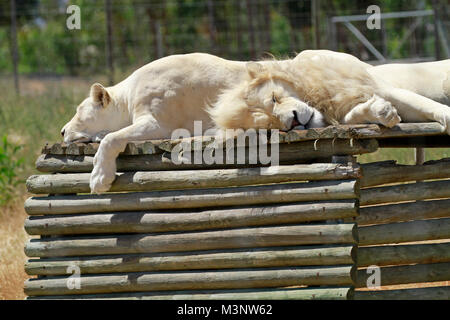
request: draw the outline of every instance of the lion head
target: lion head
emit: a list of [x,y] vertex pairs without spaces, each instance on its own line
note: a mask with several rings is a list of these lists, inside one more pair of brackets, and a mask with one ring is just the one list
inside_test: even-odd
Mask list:
[[123,127],[123,121],[120,116],[120,112],[114,109],[114,105],[113,100],[108,90],[99,83],[94,83],[91,88],[89,97],[84,100],[77,108],[76,114],[74,116],[61,130],[61,134],[64,138],[64,143],[77,142],[83,142],[98,141],[102,139],[107,133],[115,131]]
[[232,88],[224,91],[218,97],[217,101],[207,110],[215,124],[220,129],[278,129],[283,131],[287,131],[293,129],[303,129],[306,127],[321,127],[325,126],[323,119],[319,111],[311,107],[299,98],[292,83],[281,70],[270,70],[260,63],[254,62],[250,62],[246,64],[249,78],[242,83],[238,84]]

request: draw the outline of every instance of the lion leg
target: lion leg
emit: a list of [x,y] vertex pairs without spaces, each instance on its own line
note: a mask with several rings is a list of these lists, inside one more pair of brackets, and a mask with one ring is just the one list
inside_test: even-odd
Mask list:
[[352,109],[344,118],[343,121],[344,124],[350,124],[373,123],[380,124],[387,127],[392,127],[401,121],[396,109],[392,105],[391,103],[376,95],[374,95],[371,99],[364,103],[359,104]]
[[158,124],[156,120],[151,115],[147,115],[140,118],[131,125],[120,130],[107,134],[101,141],[93,162],[94,166],[90,178],[90,185],[91,193],[101,193],[109,190],[115,178],[116,168],[116,159],[120,152],[123,152],[128,142],[151,139],[157,138],[163,136]]
[[408,90],[392,87],[384,89],[380,96],[394,104],[404,122],[418,122],[435,121],[443,125],[448,134],[450,134],[450,107]]

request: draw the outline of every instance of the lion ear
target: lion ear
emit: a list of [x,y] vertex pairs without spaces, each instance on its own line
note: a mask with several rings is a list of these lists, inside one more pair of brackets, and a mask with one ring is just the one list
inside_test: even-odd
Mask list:
[[111,98],[107,90],[101,84],[97,83],[96,83],[91,86],[90,93],[90,95],[94,102],[102,105],[102,107],[107,107],[110,102],[111,102]]
[[252,78],[255,78],[260,75],[267,72],[267,70],[261,63],[255,62],[247,62],[246,65],[247,70],[249,74]]

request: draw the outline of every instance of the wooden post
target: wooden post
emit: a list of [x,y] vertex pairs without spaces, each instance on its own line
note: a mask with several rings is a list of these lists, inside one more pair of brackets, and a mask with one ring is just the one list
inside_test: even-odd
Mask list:
[[234,6],[233,11],[236,17],[235,20],[236,20],[235,25],[235,32],[237,44],[237,52],[234,56],[238,59],[242,59],[242,51],[244,47],[242,33],[243,30],[241,12],[245,10],[243,10],[243,2],[240,0],[235,0],[234,2]]
[[321,45],[320,32],[320,0],[312,0],[311,2],[311,6],[312,18],[313,16],[312,22],[314,34],[314,39],[315,49],[320,49]]
[[263,8],[262,7],[263,14],[262,12],[263,22],[263,26],[264,32],[262,33],[264,38],[264,50],[270,51],[271,45],[271,18],[270,9],[271,5],[269,0],[264,0],[262,4]]
[[423,148],[416,148],[415,151],[415,159],[416,165],[422,165],[425,161],[425,149]]
[[211,0],[207,0],[208,19],[209,25],[210,44],[210,48],[212,52],[216,52],[217,50],[217,45],[216,41],[217,35],[217,31],[214,12],[215,10],[214,6],[214,2]]
[[202,270],[196,272],[192,271],[188,272],[178,271],[159,273],[152,272],[148,273],[111,274],[92,277],[81,277],[81,285],[79,289],[68,289],[66,277],[49,280],[29,279],[25,284],[24,290],[27,295],[37,295],[92,294],[110,292],[137,292],[177,290],[229,289],[283,287],[305,285],[317,286],[321,285],[332,286],[347,286],[352,285],[355,278],[355,269],[351,266],[337,266],[321,267],[302,267],[259,269],[250,270],[244,269],[208,271]]
[[256,43],[254,25],[254,19],[255,21],[254,12],[254,7],[253,0],[246,0],[247,10],[248,29],[249,35],[250,55],[250,59],[255,60],[256,58]]
[[[423,148],[415,148],[415,161],[416,165],[423,165],[423,164],[425,161],[425,149]],[[416,182],[420,182],[423,180],[416,180]]]
[[[50,299],[78,299],[76,300],[85,299],[120,300],[352,300],[354,295],[354,289],[351,287],[324,287],[320,288],[271,288],[245,289],[211,290],[166,291],[133,293],[112,293],[85,295],[70,295],[48,296],[36,296],[26,298],[31,300]],[[415,297],[421,296],[416,294]]]
[[[180,270],[235,269],[244,269],[310,266],[321,266],[352,265],[356,260],[356,245],[335,245],[327,246],[321,245],[319,246],[289,246],[266,248],[257,248],[187,252],[136,254],[132,255],[96,256],[75,257],[62,259],[32,259],[24,266],[28,275],[43,275],[50,276],[67,275],[67,268],[72,265],[79,266],[81,275],[135,272],[170,271]],[[421,254],[425,256],[434,256],[443,250],[436,249],[432,254]],[[370,261],[371,256],[366,253],[363,263]],[[450,256],[450,252],[446,251],[443,258]],[[392,250],[388,252],[390,258],[393,254]],[[438,262],[445,261],[441,258]]]
[[18,96],[20,93],[19,79],[18,72],[18,68],[19,58],[17,42],[17,27],[16,4],[16,0],[11,0],[11,12],[10,10],[11,18],[11,51],[13,66],[14,81],[15,89]]
[[[220,230],[187,232],[154,233],[136,234],[97,235],[70,237],[63,237],[56,239],[32,239],[26,244],[25,253],[30,257],[50,257],[83,256],[120,254],[132,254],[166,252],[176,252],[233,249],[309,245],[336,244],[354,244],[358,242],[356,224],[352,223],[330,225],[324,224],[241,228]],[[369,229],[365,236],[368,243],[372,232]],[[447,222],[447,231],[450,226]]]
[[434,13],[433,21],[434,25],[435,48],[435,56],[436,60],[440,60],[441,58],[441,54],[439,40],[439,27],[438,0],[432,0],[432,5]]
[[114,83],[114,70],[113,57],[112,34],[112,15],[111,0],[105,0],[106,23],[107,32],[106,45],[106,52],[108,75],[108,82],[111,87]]

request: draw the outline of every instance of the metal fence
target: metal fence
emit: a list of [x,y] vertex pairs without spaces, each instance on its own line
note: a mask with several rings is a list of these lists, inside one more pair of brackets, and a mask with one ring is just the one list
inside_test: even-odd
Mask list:
[[[100,73],[114,75],[166,55],[198,51],[216,54],[225,58],[246,60],[259,58],[269,53],[279,56],[291,55],[305,49],[318,48],[331,49],[348,52],[366,61],[386,62],[400,59],[425,60],[449,57],[449,6],[447,0],[379,1],[307,0],[303,1],[285,0],[149,0],[106,0],[102,1],[80,0],[73,1],[63,0],[4,0],[0,7],[0,74],[13,73],[15,57],[18,64],[18,72],[25,74],[49,74],[82,75]],[[370,5],[377,5],[381,11],[381,29],[371,29],[367,28],[367,19],[372,16],[366,11]],[[79,7],[79,28],[68,29],[68,22],[76,12],[67,9],[71,4]],[[14,49],[14,38],[17,38],[17,55]]]

